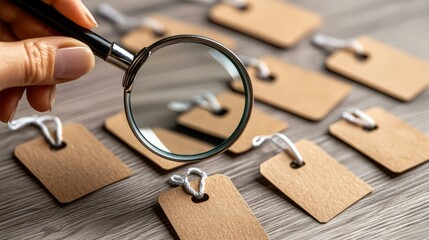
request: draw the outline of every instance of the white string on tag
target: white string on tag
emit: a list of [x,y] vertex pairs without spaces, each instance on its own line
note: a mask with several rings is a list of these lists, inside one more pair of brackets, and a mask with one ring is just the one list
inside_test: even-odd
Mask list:
[[[174,185],[180,186],[184,186],[184,187],[187,192],[193,196],[198,199],[203,199],[204,196],[205,182],[207,175],[205,172],[198,168],[192,167],[187,170],[186,174],[182,176],[180,175],[174,175],[170,177],[169,182]],[[199,190],[195,191],[191,186],[189,181],[189,177],[192,173],[193,174],[200,176],[199,186]]]
[[377,128],[377,125],[374,119],[372,118],[364,112],[361,110],[356,108],[354,109],[347,110],[342,113],[342,118],[349,122],[357,125],[362,127],[363,129],[368,130],[373,130]]
[[130,17],[123,14],[109,4],[103,3],[98,6],[98,10],[99,14],[113,22],[120,31],[126,32],[141,27],[146,27],[152,30],[156,35],[161,36],[165,35],[166,30],[162,23],[157,20],[153,18],[147,17],[140,18],[134,17]]
[[[8,124],[9,129],[14,130],[18,130],[24,127],[32,124],[40,128],[44,137],[50,145],[56,148],[61,148],[63,143],[62,138],[62,124],[61,120],[57,117],[48,115],[44,116],[39,116],[35,115],[31,117],[24,117],[19,119],[13,120],[10,122]],[[43,123],[47,121],[51,121],[55,122],[56,126],[55,131],[56,136],[55,134],[56,139],[54,139],[51,135],[45,123]]]
[[245,0],[187,0],[185,1],[198,2],[208,4],[214,4],[219,2],[223,2],[229,4],[238,9],[246,9],[248,5],[248,2]]
[[245,66],[248,67],[253,67],[257,69],[257,76],[262,79],[270,79],[271,75],[271,72],[269,68],[266,63],[262,61],[255,57],[242,57],[244,56],[240,57],[240,58]]
[[342,39],[336,38],[323,34],[315,34],[311,40],[313,44],[319,47],[332,51],[340,49],[348,49],[353,51],[357,56],[362,57],[368,56],[367,55],[364,48],[360,42],[355,39]]
[[252,143],[253,147],[258,147],[268,140],[275,144],[276,146],[285,151],[293,158],[293,165],[296,167],[300,167],[304,165],[305,163],[303,158],[296,147],[294,143],[284,134],[280,133],[276,133],[272,135],[257,136],[253,138]]
[[223,109],[221,105],[214,94],[210,92],[206,91],[205,91],[200,94],[193,96],[190,101],[174,101],[169,103],[168,106],[169,109],[176,112],[184,112],[190,110],[193,106],[198,106],[207,110],[214,113],[218,113],[222,112]]

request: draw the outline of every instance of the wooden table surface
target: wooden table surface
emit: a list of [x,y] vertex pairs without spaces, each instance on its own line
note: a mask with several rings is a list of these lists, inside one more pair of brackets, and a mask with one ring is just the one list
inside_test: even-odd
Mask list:
[[[191,165],[201,168],[209,174],[222,173],[230,177],[265,229],[271,239],[423,239],[429,237],[429,164],[425,164],[398,176],[393,176],[376,165],[370,160],[326,133],[328,125],[338,119],[342,110],[348,107],[367,108],[373,106],[382,106],[429,135],[429,90],[410,103],[402,103],[385,95],[326,71],[322,66],[326,53],[310,45],[308,38],[292,49],[280,50],[248,37],[209,23],[206,18],[209,6],[177,0],[107,0],[113,5],[130,16],[141,16],[155,11],[176,18],[221,31],[235,38],[238,42],[237,53],[249,56],[271,54],[298,65],[330,75],[352,84],[353,93],[322,122],[313,123],[257,102],[255,106],[289,123],[287,134],[293,141],[307,139],[315,142],[359,177],[373,186],[374,192],[349,208],[326,224],[320,224],[296,206],[259,174],[259,164],[274,155],[277,150],[269,144],[237,157],[225,154]],[[13,155],[14,147],[39,135],[38,131],[30,128],[17,132],[10,131],[5,124],[0,124],[0,239],[169,239],[177,237],[157,201],[160,192],[170,188],[166,181],[174,173],[184,173],[188,165],[170,172],[164,171],[121,142],[104,129],[103,123],[106,118],[122,110],[121,72],[98,59],[95,69],[81,80],[59,86],[55,108],[52,114],[59,116],[65,122],[81,122],[103,143],[134,171],[132,177],[106,187],[70,204],[60,205],[38,181]],[[323,14],[325,22],[319,31],[339,37],[352,37],[360,35],[368,35],[429,61],[429,1],[425,0],[345,0],[293,0],[296,4]],[[96,16],[100,26],[96,31],[111,40],[118,40],[120,36],[110,23]],[[34,111],[23,100],[15,117],[34,115]],[[85,1],[93,11],[101,0]]]

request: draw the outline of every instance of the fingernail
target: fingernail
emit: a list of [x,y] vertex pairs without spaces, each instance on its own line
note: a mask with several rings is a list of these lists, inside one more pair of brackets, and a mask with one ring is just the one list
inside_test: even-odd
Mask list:
[[83,3],[81,3],[81,7],[85,14],[87,18],[93,25],[91,28],[98,27],[98,23],[96,21],[94,17],[88,9]]
[[52,110],[54,106],[55,102],[56,91],[56,87],[57,86],[53,85],[50,92],[49,99],[50,104],[50,108],[49,112],[52,112]]
[[86,47],[74,47],[70,48],[66,48],[58,49],[56,53],[55,60],[54,79],[63,79],[65,80],[70,79],[75,79],[80,77],[87,73],[92,69],[94,62],[94,57],[90,49]]

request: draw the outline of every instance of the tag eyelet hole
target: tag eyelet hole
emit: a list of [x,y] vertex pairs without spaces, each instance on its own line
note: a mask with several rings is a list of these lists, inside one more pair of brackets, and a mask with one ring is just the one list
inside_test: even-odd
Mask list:
[[363,127],[364,130],[370,132],[375,130],[379,128],[378,127],[376,124],[376,126],[371,128],[369,127]]
[[249,3],[246,4],[244,6],[238,7],[236,8],[241,11],[245,11],[249,10],[250,6],[250,5]]
[[223,116],[228,113],[228,109],[224,108],[221,109],[221,110],[217,112],[213,112],[213,114],[219,116]]
[[272,74],[269,75],[269,76],[265,78],[259,77],[258,78],[263,81],[268,82],[272,82],[276,80],[276,76]]
[[203,198],[199,199],[194,196],[190,199],[193,201],[193,202],[199,204],[197,203],[201,203],[209,200],[209,195],[205,193],[204,192]]
[[164,31],[162,32],[154,31],[154,35],[157,37],[165,37],[166,36],[166,32]]
[[291,162],[290,164],[291,168],[296,169],[297,169],[301,167],[305,166],[305,162],[301,165],[294,163],[296,162]]
[[67,147],[67,143],[66,142],[62,142],[60,146],[56,147],[57,146],[50,146],[50,150],[53,151],[58,151],[63,149]]
[[355,56],[358,60],[363,61],[369,60],[367,59],[370,57],[368,53],[363,53],[361,54],[355,54]]

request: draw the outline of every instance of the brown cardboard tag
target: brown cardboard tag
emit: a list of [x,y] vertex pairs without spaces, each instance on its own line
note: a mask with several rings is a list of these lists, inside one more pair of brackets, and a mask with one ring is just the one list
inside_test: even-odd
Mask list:
[[23,144],[16,147],[15,151],[15,155],[54,196],[60,203],[68,203],[108,185],[130,176],[132,173],[128,167],[118,159],[83,126],[79,124],[67,124],[63,130],[63,139],[66,144],[64,148],[57,150],[52,150],[43,137],[38,138]]
[[203,36],[211,38],[223,44],[231,49],[235,47],[235,43],[233,39],[225,35],[213,30],[176,20],[163,16],[154,14],[154,15],[148,16],[160,22],[166,28],[166,32],[164,36],[159,36],[153,33],[153,31],[147,28],[140,28],[130,32],[122,38],[122,42],[125,47],[132,51],[137,52],[141,50],[142,48],[147,47],[153,43],[163,38],[175,35],[184,34],[194,34]]
[[219,3],[212,8],[209,14],[209,19],[215,23],[219,24],[259,39],[275,46],[282,48],[290,47],[295,44],[322,24],[322,18],[317,14],[309,11],[297,6],[277,0],[245,0],[250,5],[245,9],[239,9],[227,3]]
[[[210,197],[207,201],[196,203],[192,201],[192,196],[186,193],[181,186],[161,193],[159,199],[159,203],[180,238],[189,240],[194,239],[198,240],[203,239],[221,239],[223,240],[256,239],[254,240],[269,239],[264,230],[246,203],[229,178],[223,175],[213,175],[206,179],[205,193]],[[197,189],[198,181],[194,181],[190,183],[193,188]]]
[[358,40],[368,55],[368,59],[359,59],[352,52],[345,50],[340,50],[335,52],[326,59],[326,67],[330,70],[388,95],[402,101],[411,101],[429,86],[429,62],[417,58],[406,53],[375,40],[368,37],[359,37]]
[[401,173],[429,160],[429,137],[425,135],[421,132],[385,110],[378,107],[374,107],[364,112],[376,121],[377,128],[371,131],[365,130],[360,126],[350,123],[345,120],[341,120],[331,125],[329,130],[331,134],[338,138],[377,162],[394,173]]
[[[224,108],[229,109],[228,113],[222,116],[215,115],[204,109],[197,107],[188,112],[182,114],[178,119],[178,123],[182,125],[218,138],[224,139],[228,139],[237,126],[237,120],[240,119],[243,111],[244,99],[242,95],[230,92],[225,92],[218,95],[217,99]],[[253,137],[261,135],[269,135],[283,130],[287,128],[287,123],[272,117],[265,113],[259,110],[254,108],[248,124],[240,137],[228,150],[236,154],[238,154],[252,149],[252,141]]]
[[371,192],[373,188],[356,176],[345,167],[339,163],[315,144],[306,140],[302,140],[295,144],[305,162],[304,166],[297,168],[291,168],[292,158],[284,151],[263,163],[260,168],[261,174],[280,190],[322,224],[327,222],[363,197]]
[[[120,113],[110,117],[105,121],[105,127],[112,133],[127,144],[163,169],[166,170],[170,170],[182,166],[187,163],[181,162],[176,162],[165,159],[153,153],[140,143],[132,132],[129,126],[124,112]],[[213,148],[208,144],[187,136],[164,129],[157,128],[152,130],[158,135],[162,135],[163,143],[165,146],[173,152],[187,152],[186,148],[191,150],[188,152],[205,152]]]
[[[255,99],[264,102],[273,106],[313,121],[317,121],[322,119],[349,94],[352,88],[347,84],[322,74],[306,70],[297,66],[292,65],[270,56],[264,56],[259,59],[266,64],[272,73],[274,80],[262,80],[257,75],[257,71],[253,68],[249,68],[248,71],[251,76]],[[234,81],[230,84],[234,90],[243,92],[243,88],[238,81]]]

